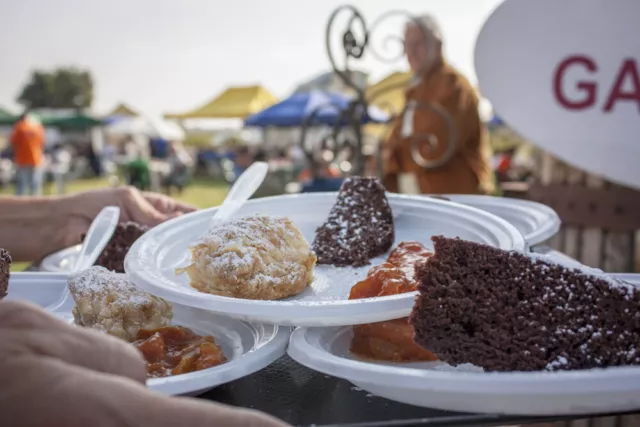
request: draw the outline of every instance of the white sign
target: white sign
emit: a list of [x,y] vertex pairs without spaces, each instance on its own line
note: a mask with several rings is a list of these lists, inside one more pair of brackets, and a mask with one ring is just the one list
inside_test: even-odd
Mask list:
[[491,102],[497,114],[509,125],[533,143],[567,162],[592,173],[602,175],[612,181],[640,189],[640,33],[638,25],[640,17],[640,0],[506,0],[488,19],[478,38],[475,54],[475,65],[481,91]]

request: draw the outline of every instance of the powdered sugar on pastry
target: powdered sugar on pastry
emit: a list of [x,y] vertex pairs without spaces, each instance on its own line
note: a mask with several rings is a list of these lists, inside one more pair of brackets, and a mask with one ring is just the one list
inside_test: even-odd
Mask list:
[[313,281],[313,270],[316,260],[315,255],[297,227],[288,218],[275,216],[253,215],[225,223],[211,230],[194,246],[190,248],[192,255],[192,264],[177,271],[187,273],[192,287],[202,292],[238,298],[273,300],[298,294]]
[[99,330],[126,340],[131,341],[135,339],[140,329],[155,329],[170,325],[172,317],[172,305],[164,300],[139,289],[132,285],[123,277],[111,272],[104,268],[95,266],[87,270],[69,276],[68,285],[76,305],[72,311],[77,324]]

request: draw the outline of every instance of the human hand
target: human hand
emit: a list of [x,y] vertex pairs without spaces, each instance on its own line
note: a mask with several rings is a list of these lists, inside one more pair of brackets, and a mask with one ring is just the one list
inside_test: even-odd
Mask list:
[[66,215],[68,219],[64,237],[65,247],[80,243],[83,235],[87,232],[92,221],[105,206],[120,206],[120,222],[133,221],[144,225],[153,226],[180,215],[195,211],[195,207],[178,201],[162,194],[142,192],[132,187],[113,188],[90,191],[69,196],[61,200],[67,207]]
[[57,425],[72,427],[89,425],[93,427],[113,427],[125,425],[140,427],[172,427],[180,425],[218,425],[232,427],[286,427],[284,423],[261,413],[188,398],[169,397],[145,389],[146,370],[142,358],[134,347],[120,340],[92,330],[71,326],[31,304],[4,300],[0,306],[0,402],[3,425],[35,427]]
[[[91,411],[96,410],[97,402],[89,402],[78,394],[86,387],[93,387],[92,383],[105,374],[114,374],[113,381],[125,383],[135,389],[145,390],[146,370],[142,357],[133,347],[122,341],[89,329],[75,328],[58,319],[32,304],[12,301],[1,301],[0,306],[0,357],[0,407],[4,424],[14,426],[63,425],[67,426],[80,425],[72,420],[87,420]],[[104,424],[87,422],[86,425],[102,425]]]

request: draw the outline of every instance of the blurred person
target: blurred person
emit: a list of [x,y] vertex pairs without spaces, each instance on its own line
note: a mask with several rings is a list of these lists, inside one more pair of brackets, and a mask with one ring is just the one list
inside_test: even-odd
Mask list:
[[262,149],[258,149],[253,158],[253,162],[267,162],[269,167],[265,179],[256,192],[252,195],[251,199],[274,196],[285,194],[287,186],[293,179],[291,164],[286,158],[286,151],[282,150],[276,153],[275,157],[270,159],[266,152]]
[[10,252],[16,262],[38,260],[49,254],[80,243],[96,215],[106,206],[120,206],[120,222],[133,221],[146,225],[153,226],[175,216],[194,211],[194,207],[180,202],[161,194],[142,192],[132,187],[119,187],[102,189],[62,196],[43,196],[26,198],[11,196],[0,196],[0,241],[3,247]]
[[45,427],[54,426],[77,427],[117,427],[126,426],[149,427],[202,426],[247,427],[282,427],[286,424],[265,414],[252,410],[235,408],[221,404],[185,397],[173,397],[149,390],[146,386],[146,366],[140,353],[131,345],[119,339],[88,328],[75,327],[30,303],[14,301],[1,301],[0,306],[0,377],[0,409],[3,425],[15,427]]
[[269,160],[270,165],[271,165],[276,169],[288,168],[292,168],[292,161],[289,156],[289,153],[284,149],[278,149],[275,154],[273,158]]
[[318,192],[324,192],[337,191],[339,190],[343,180],[339,168],[333,164],[333,163],[322,158],[314,159],[314,163],[309,170],[304,171],[299,178],[302,185],[301,193]]
[[504,182],[513,180],[512,173],[513,159],[516,152],[517,147],[512,147],[502,152],[497,154],[495,160],[495,172],[498,182]]
[[234,166],[234,181],[253,163],[254,159],[248,147],[246,146],[241,146],[237,148],[235,153]]
[[296,176],[306,168],[307,162],[306,154],[300,145],[293,141],[288,153],[288,157],[290,158],[292,163],[294,176]]
[[168,194],[170,195],[174,186],[178,189],[178,194],[182,194],[189,178],[189,168],[193,163],[191,156],[180,141],[171,141],[168,146],[168,153],[169,173],[165,180],[164,185]]
[[341,172],[339,168],[330,161],[321,158],[319,159],[314,159],[312,164],[298,175],[298,181],[303,184],[309,183],[315,179],[313,178],[328,178],[337,179],[341,177]]
[[254,155],[253,154],[253,159],[252,163],[255,162],[267,162],[268,160],[267,152],[262,149],[258,149]]
[[103,170],[102,157],[101,153],[99,154],[91,141],[87,142],[87,158],[89,166],[93,173],[95,177],[103,177]]
[[[443,55],[443,43],[441,29],[432,17],[423,16],[407,23],[405,28],[404,47],[407,60],[414,75],[414,82],[406,92],[406,106],[404,114],[396,120],[390,138],[383,146],[383,180],[387,190],[394,192],[413,193],[466,193],[473,194],[492,193],[494,185],[490,162],[491,155],[487,132],[479,116],[479,100],[475,90],[464,76],[447,63]],[[431,134],[437,137],[438,145],[434,151],[427,142],[418,141],[420,152],[427,159],[436,159],[443,155],[451,136],[443,118],[420,104],[434,104],[439,106],[451,116],[457,135],[457,148],[451,159],[442,166],[432,169],[425,169],[416,163],[412,156],[412,136],[418,139],[420,135]]]
[[87,133],[88,138],[87,143],[88,149],[87,158],[91,169],[96,177],[102,177],[104,174],[104,147],[105,143],[104,138],[104,134],[100,128],[92,128]]
[[16,194],[23,195],[28,192],[31,195],[41,195],[43,182],[44,170],[44,154],[45,134],[43,126],[36,121],[30,118],[28,112],[24,112],[18,119],[13,128],[10,138],[11,144],[13,151],[16,170]]
[[141,190],[148,190],[151,185],[151,175],[149,161],[148,157],[145,154],[144,148],[139,145],[132,137],[125,145],[126,156],[128,160],[126,164],[126,183]]
[[67,149],[61,144],[56,144],[51,151],[51,170],[56,189],[56,194],[60,195],[65,193],[66,187],[65,183],[66,177],[70,170],[71,161],[72,161],[71,155]]

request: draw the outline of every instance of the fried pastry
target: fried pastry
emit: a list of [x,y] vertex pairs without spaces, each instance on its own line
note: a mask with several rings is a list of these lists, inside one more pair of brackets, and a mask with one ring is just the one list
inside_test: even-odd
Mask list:
[[300,231],[289,218],[263,215],[255,215],[227,222],[209,231],[200,242],[190,248],[193,262],[185,268],[178,269],[178,273],[187,272],[191,286],[199,291],[229,297],[263,300],[275,300],[298,294],[313,281],[313,269],[316,262],[316,256]]
[[127,341],[134,341],[141,329],[156,329],[170,325],[173,314],[171,304],[164,300],[139,289],[129,283],[127,279],[109,271],[102,267],[94,267],[68,277],[68,285],[72,296],[76,304],[72,311],[77,324],[99,330]]

